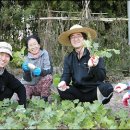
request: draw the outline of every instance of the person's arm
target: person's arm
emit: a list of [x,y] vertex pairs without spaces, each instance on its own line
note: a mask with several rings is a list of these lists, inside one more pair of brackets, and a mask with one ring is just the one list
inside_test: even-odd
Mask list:
[[123,83],[119,83],[114,86],[114,91],[120,93],[125,90],[130,90],[130,82],[124,82],[126,83],[121,82]]
[[128,84],[127,89],[130,90],[130,81],[126,84]]
[[123,96],[122,101],[124,106],[129,106],[130,104],[129,105],[130,101],[129,103],[130,97],[130,90],[128,90]]
[[14,91],[16,93],[17,93],[19,99],[18,103],[19,101],[19,105],[24,105],[25,109],[26,107],[26,90],[23,84],[20,84],[22,83],[11,74],[9,74],[8,79],[8,87]]
[[72,77],[71,72],[71,67],[70,69],[71,65],[70,67],[69,62],[70,61],[67,56],[66,58],[65,56],[64,60],[63,73],[61,77],[60,81],[65,81],[68,86],[71,80],[71,75]]
[[28,62],[29,61],[25,60],[21,67],[22,67],[23,73],[23,78],[24,80],[29,82],[30,81],[32,80],[31,76],[31,72],[29,66],[28,67]]
[[106,72],[103,58],[99,58],[99,61],[97,65],[93,67],[90,67],[90,74],[94,76],[95,81],[104,81],[106,76]]
[[32,80],[31,73],[30,71],[26,71],[28,72],[23,72],[23,79],[26,81],[30,82]]
[[52,64],[50,58],[50,57],[47,51],[45,51],[44,54],[44,64],[43,62],[44,66],[41,70],[41,74],[39,75],[44,76],[46,76],[48,74],[52,74],[52,70],[53,72],[52,68]]
[[68,62],[69,61],[67,57],[66,58],[65,56],[64,61],[63,73],[61,77],[60,82],[58,85],[58,89],[61,91],[66,91],[64,90],[69,89],[69,84],[71,80],[71,75],[70,66]]

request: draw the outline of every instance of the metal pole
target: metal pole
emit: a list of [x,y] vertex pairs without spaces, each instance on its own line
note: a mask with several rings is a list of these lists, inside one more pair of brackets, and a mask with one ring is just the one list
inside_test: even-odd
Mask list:
[[128,43],[130,46],[130,1],[128,0],[127,1],[127,6],[128,18]]

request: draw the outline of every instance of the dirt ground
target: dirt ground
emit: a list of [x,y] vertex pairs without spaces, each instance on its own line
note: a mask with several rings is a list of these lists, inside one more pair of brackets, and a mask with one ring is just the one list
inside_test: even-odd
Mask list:
[[[123,93],[118,93],[114,92],[113,95],[113,96],[108,104],[104,105],[108,108],[111,108],[113,112],[114,111],[120,111],[118,110],[122,109],[129,112],[130,115],[130,106],[127,107],[123,106],[122,100],[123,96],[127,91],[128,90],[121,92]],[[130,77],[126,77],[122,80],[118,82],[126,82],[130,81]],[[113,85],[113,87],[118,83],[115,83],[111,85]]]

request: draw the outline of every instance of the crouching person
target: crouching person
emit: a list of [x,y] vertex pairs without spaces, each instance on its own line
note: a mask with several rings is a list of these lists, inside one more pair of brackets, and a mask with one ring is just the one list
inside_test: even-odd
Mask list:
[[18,101],[19,105],[24,105],[25,109],[26,107],[26,91],[24,85],[20,84],[22,83],[10,73],[9,73],[5,67],[6,67],[7,64],[8,66],[9,61],[13,59],[12,54],[12,47],[9,43],[5,42],[0,42],[0,99],[1,101],[7,98],[11,99],[14,93],[16,93],[17,94],[19,99]]
[[50,89],[52,82],[52,67],[50,58],[48,52],[44,49],[42,49],[40,43],[40,39],[39,37],[35,35],[30,35],[32,36],[27,37],[26,42],[26,47],[28,51],[28,54],[26,55],[24,63],[22,64],[23,74],[23,79],[21,80],[22,84],[24,84],[26,89],[27,99],[31,99],[33,95],[34,96],[39,96],[45,100],[46,101],[48,101],[48,98],[50,94]]
[[62,99],[72,100],[79,99],[79,101],[84,102],[92,102],[97,99],[100,103],[105,104],[109,102],[113,94],[113,86],[109,83],[105,83],[104,81],[106,76],[106,72],[104,63],[103,58],[96,56],[92,56],[91,57],[90,52],[83,44],[84,40],[90,39],[88,38],[94,39],[97,35],[96,31],[90,28],[81,26],[76,24],[70,28],[71,29],[60,34],[58,39],[60,43],[66,46],[71,46],[74,48],[72,52],[65,57],[64,62],[63,73],[61,77],[61,81],[58,85],[58,91],[61,98]]

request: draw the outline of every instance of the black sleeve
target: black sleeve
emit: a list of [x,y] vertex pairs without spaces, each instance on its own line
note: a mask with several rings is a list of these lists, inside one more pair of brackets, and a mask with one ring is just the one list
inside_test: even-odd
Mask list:
[[105,66],[103,58],[99,58],[99,62],[97,66],[93,67],[90,68],[90,74],[94,76],[95,81],[104,81],[106,76],[106,73]]
[[52,69],[50,69],[46,70],[42,69],[41,76],[45,76],[49,74],[52,74]]
[[71,70],[69,62],[70,61],[67,56],[66,56],[64,60],[63,73],[61,77],[61,80],[59,81],[65,81],[67,84],[68,86],[71,80]]
[[24,105],[25,109],[26,107],[26,90],[23,84],[11,74],[9,74],[8,79],[8,84],[7,84],[10,89],[12,89],[16,94],[17,92],[17,94],[19,98],[19,105]]
[[49,74],[53,74],[53,66],[51,57],[48,53],[50,64],[50,69],[45,70],[43,69],[42,68],[41,76],[45,76]]

